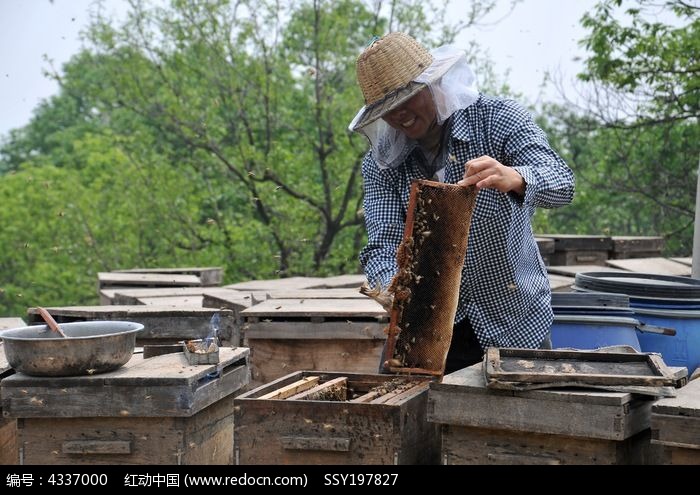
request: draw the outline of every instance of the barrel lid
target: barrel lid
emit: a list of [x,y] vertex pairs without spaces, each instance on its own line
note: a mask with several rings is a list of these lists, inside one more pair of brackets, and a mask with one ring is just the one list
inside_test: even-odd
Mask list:
[[671,276],[647,273],[603,272],[582,272],[575,275],[575,287],[590,291],[620,293],[638,297],[657,298],[664,298],[677,300],[694,299],[700,299],[700,280],[677,276]]

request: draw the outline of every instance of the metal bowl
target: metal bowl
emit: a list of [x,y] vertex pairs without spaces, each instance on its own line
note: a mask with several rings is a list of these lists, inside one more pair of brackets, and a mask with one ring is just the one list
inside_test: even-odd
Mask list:
[[142,324],[124,321],[85,321],[59,324],[68,338],[64,338],[51,331],[47,325],[40,325],[17,328],[0,332],[0,337],[4,342],[6,358],[10,366],[17,371],[34,376],[72,376],[96,374],[115,370],[130,360],[134,350],[136,334],[144,328]]

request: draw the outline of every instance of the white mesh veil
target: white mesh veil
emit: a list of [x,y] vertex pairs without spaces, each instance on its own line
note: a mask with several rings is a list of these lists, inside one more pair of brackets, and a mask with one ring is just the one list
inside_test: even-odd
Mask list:
[[[438,124],[441,124],[460,108],[465,108],[478,99],[475,77],[467,62],[465,53],[452,45],[446,45],[430,51],[434,59],[432,64],[420,75],[414,81],[424,83],[429,87],[436,107]],[[374,158],[380,168],[394,168],[400,165],[416,145],[415,141],[408,138],[400,131],[392,127],[380,118],[356,130],[367,137],[371,146]],[[355,124],[361,117],[365,108],[363,107],[353,120],[349,127],[351,131]]]

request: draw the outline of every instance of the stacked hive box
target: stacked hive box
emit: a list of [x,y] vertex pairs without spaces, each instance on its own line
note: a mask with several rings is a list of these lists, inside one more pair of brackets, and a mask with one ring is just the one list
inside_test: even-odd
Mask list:
[[652,401],[641,399],[629,393],[561,390],[512,391],[488,389],[479,364],[445,376],[442,383],[431,383],[429,394],[428,419],[442,425],[442,463],[447,464],[633,464],[645,462],[649,451],[649,429]]
[[439,460],[439,429],[426,421],[426,411],[428,378],[415,376],[368,375],[353,373],[322,373],[305,371],[290,374],[235,398],[234,435],[236,464],[436,464]]
[[18,373],[2,381],[3,415],[18,419],[18,445],[22,463],[33,464],[231,464],[233,460],[233,398],[249,381],[248,348],[221,348],[219,365],[190,365],[182,353],[168,354],[148,359],[136,354],[124,367],[112,372],[96,375],[68,377],[33,377]]

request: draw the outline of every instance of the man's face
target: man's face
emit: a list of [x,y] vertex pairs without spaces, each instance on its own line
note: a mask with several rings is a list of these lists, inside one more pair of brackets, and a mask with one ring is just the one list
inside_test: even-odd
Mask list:
[[395,109],[385,115],[383,118],[392,127],[401,131],[408,137],[412,139],[422,139],[436,122],[436,110],[429,90],[427,87]]

